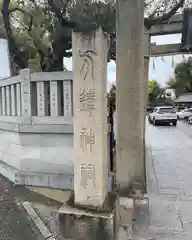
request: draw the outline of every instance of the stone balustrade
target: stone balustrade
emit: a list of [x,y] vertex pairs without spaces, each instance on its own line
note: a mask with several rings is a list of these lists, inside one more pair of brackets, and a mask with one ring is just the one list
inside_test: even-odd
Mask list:
[[28,124],[34,125],[43,124],[63,124],[72,123],[73,108],[72,101],[72,72],[67,71],[63,72],[56,72],[48,73],[44,72],[36,73],[30,73],[30,69],[23,69],[18,76],[13,77],[0,81],[0,122],[6,122]]
[[15,116],[19,117],[22,115],[21,110],[21,80],[20,75],[17,76],[5,79],[1,81],[0,82],[0,100],[1,98],[0,107],[0,117],[7,116]]
[[30,73],[30,69],[23,69],[18,76],[13,77],[0,81],[0,173],[16,184],[69,189],[73,189],[73,178],[74,174],[73,169],[74,152],[73,125],[73,79],[73,73],[68,71],[60,72],[50,72]]
[[23,69],[18,76],[5,79],[0,82],[0,173],[16,184],[33,185],[37,186],[73,189],[73,107],[72,100],[73,96],[72,91],[72,72],[67,71],[63,72],[35,73],[30,73],[30,69]]

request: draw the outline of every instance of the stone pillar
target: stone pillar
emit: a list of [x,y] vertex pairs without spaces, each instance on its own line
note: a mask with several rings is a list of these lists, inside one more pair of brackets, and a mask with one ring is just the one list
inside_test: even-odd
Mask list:
[[[107,113],[107,60],[108,42],[102,30],[98,30],[88,35],[76,32],[72,33],[73,59],[73,74],[74,78],[73,82],[74,124],[74,197],[60,210],[60,214],[64,228],[64,238],[78,240],[102,239],[109,240],[116,240],[116,232],[115,228],[116,216],[116,198],[108,193],[108,174],[109,170],[108,155],[108,136]],[[107,203],[110,198],[109,204]]]
[[133,181],[140,179],[143,181],[144,177],[144,153],[143,130],[143,118],[141,117],[143,106],[143,83],[142,85],[144,62],[143,44],[144,32],[144,0],[119,0],[117,3],[116,35],[117,35],[116,57],[117,71],[116,79],[117,109],[117,170],[116,176],[120,189],[122,195],[127,194],[129,191]]
[[[149,68],[150,52],[150,35],[145,33],[144,36],[144,73],[143,77],[144,89],[144,103],[145,115],[146,117],[146,110],[148,102],[148,78]],[[144,119],[144,135],[145,133],[146,118],[145,116]]]
[[147,191],[146,182],[146,153],[145,149],[146,145],[145,139],[146,125],[147,108],[148,100],[148,78],[149,68],[150,50],[150,35],[148,34],[144,34],[144,67],[143,82],[144,89],[143,90],[143,94],[144,112],[143,117],[144,115],[143,122],[143,133],[144,151],[144,186],[145,186],[144,190],[145,192]]
[[22,110],[21,108],[22,116],[27,119],[31,117],[31,88],[30,69],[23,69],[20,71],[21,83],[21,104]]
[[[149,65],[149,61],[150,57],[148,56],[144,56],[144,79],[143,77],[144,85],[144,95],[145,93],[144,97],[145,111],[145,117],[146,115],[146,113],[148,101],[148,81]],[[144,119],[144,127],[145,127],[146,122],[146,117]],[[144,130],[146,129],[144,128]],[[145,135],[145,131],[144,132]]]
[[108,134],[107,119],[107,100],[106,96],[107,91],[106,87],[107,77],[107,39],[100,29],[93,35],[87,36],[82,34],[76,33],[73,34],[73,66],[74,82],[73,80],[74,98],[74,180],[75,202],[77,204],[91,206],[102,207],[107,196],[108,182],[108,160],[107,153],[108,149],[107,138]]

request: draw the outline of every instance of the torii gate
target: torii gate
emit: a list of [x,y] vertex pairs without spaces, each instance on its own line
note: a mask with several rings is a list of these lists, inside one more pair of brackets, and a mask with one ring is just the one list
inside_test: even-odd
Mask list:
[[[117,110],[117,131],[116,178],[120,188],[121,195],[126,195],[130,193],[130,189],[138,189],[144,192],[146,191],[145,154],[145,114],[144,114],[147,103],[148,81],[149,58],[152,56],[159,56],[175,54],[186,54],[186,52],[182,52],[182,44],[174,44],[158,45],[150,43],[151,36],[174,34],[181,33],[183,32],[183,15],[179,14],[172,17],[168,22],[164,22],[151,27],[150,29],[143,28],[143,7],[141,3],[135,3],[138,1],[129,1],[129,9],[121,0],[121,7],[119,3],[119,16],[117,13],[117,74],[116,78]],[[144,49],[144,59],[140,57],[143,55],[143,47]],[[127,25],[122,23],[126,20],[128,23]],[[144,38],[143,39],[142,30],[144,34]],[[144,42],[143,46],[140,42]],[[125,50],[125,46],[128,48]]]

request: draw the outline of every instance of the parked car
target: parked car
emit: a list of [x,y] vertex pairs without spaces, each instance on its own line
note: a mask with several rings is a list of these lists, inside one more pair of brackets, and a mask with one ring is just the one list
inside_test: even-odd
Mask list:
[[186,119],[187,120],[190,115],[191,117],[192,113],[192,108],[187,109],[180,111],[182,112],[177,112],[178,118],[181,119]]
[[174,127],[175,126],[177,125],[177,116],[176,112],[173,107],[159,106],[158,108],[157,106],[151,114],[149,114],[148,119],[149,123],[152,124],[156,125],[161,123],[165,124],[169,124],[172,123]]
[[153,112],[154,108],[153,106],[149,105],[148,105],[146,109],[147,112],[149,113]]
[[188,121],[191,125],[192,123],[192,116],[189,116],[188,119]]

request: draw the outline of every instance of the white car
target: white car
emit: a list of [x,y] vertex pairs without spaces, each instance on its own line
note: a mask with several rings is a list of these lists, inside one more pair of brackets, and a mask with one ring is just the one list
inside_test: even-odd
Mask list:
[[178,114],[178,118],[181,119],[186,119],[190,116],[192,115],[192,108],[188,108],[190,109],[181,110],[183,111],[176,113]]
[[188,119],[188,121],[191,125],[192,123],[192,117],[191,115]]
[[177,117],[178,119],[176,112],[173,107],[169,107],[161,106],[160,107],[156,107],[153,112],[149,115],[148,119],[149,123],[156,125],[159,123],[168,124],[172,123],[174,127],[175,126],[177,125]]

